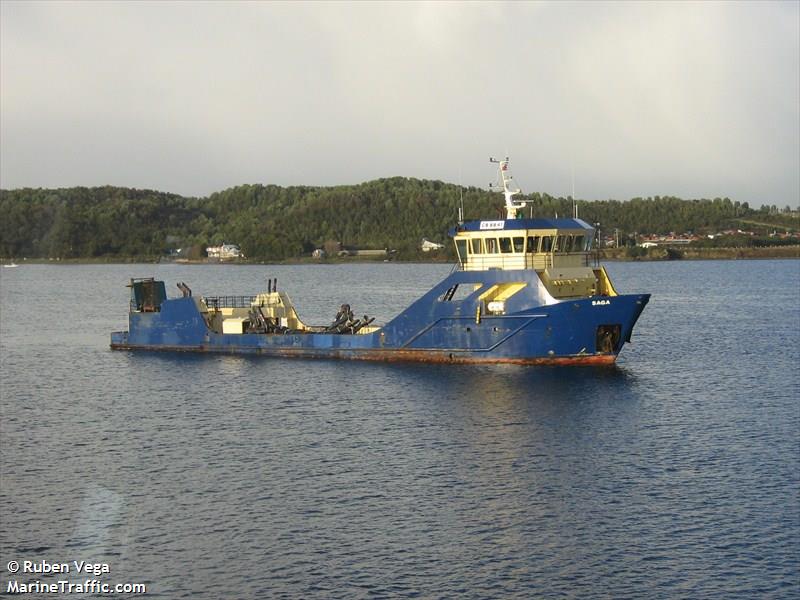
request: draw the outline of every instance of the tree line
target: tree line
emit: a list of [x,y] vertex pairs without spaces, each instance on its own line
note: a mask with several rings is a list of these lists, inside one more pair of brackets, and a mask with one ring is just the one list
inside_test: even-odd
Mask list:
[[[199,199],[156,191],[114,187],[0,190],[0,255],[8,257],[57,258],[155,258],[176,247],[203,247],[224,242],[238,244],[247,257],[256,260],[283,260],[308,254],[331,239],[351,247],[396,249],[400,257],[416,257],[422,237],[442,242],[457,219],[459,207],[463,203],[465,220],[499,218],[503,213],[502,194],[437,181],[395,177],[354,185],[327,187],[259,185],[240,185]],[[748,223],[750,228],[798,229],[798,212],[769,206],[753,209],[749,205],[724,198],[685,200],[668,195],[627,200],[577,201],[579,216],[590,223],[600,222],[605,231],[617,228],[621,235],[696,231],[716,231]],[[534,217],[570,216],[573,211],[572,199],[535,193],[516,198],[532,201]]]

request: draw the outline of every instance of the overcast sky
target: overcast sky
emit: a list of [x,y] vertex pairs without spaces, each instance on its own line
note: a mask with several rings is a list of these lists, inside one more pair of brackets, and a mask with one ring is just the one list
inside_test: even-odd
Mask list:
[[495,177],[487,156],[511,155],[514,174],[523,191],[569,196],[573,171],[576,197],[590,199],[674,194],[686,198],[725,196],[754,204],[798,205],[800,198],[800,2],[556,2],[321,3],[1,2],[0,12],[0,187],[9,188],[119,185],[202,196],[240,183],[334,185],[399,175],[486,187]]

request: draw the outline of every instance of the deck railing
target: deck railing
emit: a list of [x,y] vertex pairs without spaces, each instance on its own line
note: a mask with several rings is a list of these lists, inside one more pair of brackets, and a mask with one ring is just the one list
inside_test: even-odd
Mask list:
[[588,252],[565,253],[551,253],[519,254],[521,253],[507,254],[469,255],[468,260],[458,263],[458,269],[464,271],[477,271],[493,269],[509,270],[526,269],[544,270],[552,267],[556,264],[563,267],[589,266],[592,258]]
[[256,299],[256,296],[212,296],[203,298],[208,308],[217,310],[223,308],[249,308]]

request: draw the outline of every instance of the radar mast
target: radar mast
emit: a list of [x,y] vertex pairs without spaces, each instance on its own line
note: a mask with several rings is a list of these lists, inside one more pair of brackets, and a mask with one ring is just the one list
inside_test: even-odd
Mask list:
[[506,219],[514,219],[522,216],[522,210],[528,205],[527,201],[514,201],[513,196],[521,193],[521,189],[516,187],[509,169],[510,160],[507,156],[504,160],[500,160],[490,157],[490,163],[498,164],[499,174],[499,179],[498,183],[490,184],[489,188],[498,187],[502,181],[503,192],[505,199]]

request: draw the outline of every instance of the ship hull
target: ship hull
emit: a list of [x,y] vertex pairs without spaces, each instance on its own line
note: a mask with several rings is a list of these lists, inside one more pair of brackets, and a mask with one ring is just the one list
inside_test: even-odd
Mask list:
[[176,346],[129,344],[123,342],[110,344],[112,349],[119,350],[162,352],[175,352],[246,355],[255,355],[280,358],[320,359],[343,360],[356,360],[380,362],[405,362],[461,364],[501,364],[574,366],[585,365],[607,365],[614,364],[617,358],[617,354],[607,354],[542,357],[513,357],[479,356],[472,354],[456,355],[448,352],[424,350],[418,351],[395,350],[389,351],[375,350],[357,351],[319,350],[284,348],[197,346]]
[[[209,330],[194,298],[167,299],[156,312],[130,314],[129,331],[111,333],[111,349],[257,355],[279,357],[361,360],[392,362],[552,364],[557,365],[607,365],[615,361],[625,342],[629,341],[635,323],[649,299],[649,294],[583,298],[556,301],[547,294],[534,271],[489,271],[479,274],[456,271],[379,330],[365,334],[343,334],[327,333],[223,334]],[[480,297],[481,290],[511,282],[525,283],[524,289],[507,300],[503,314],[485,314],[485,304]],[[456,301],[447,300],[447,291],[455,285],[474,286],[476,292]]]

